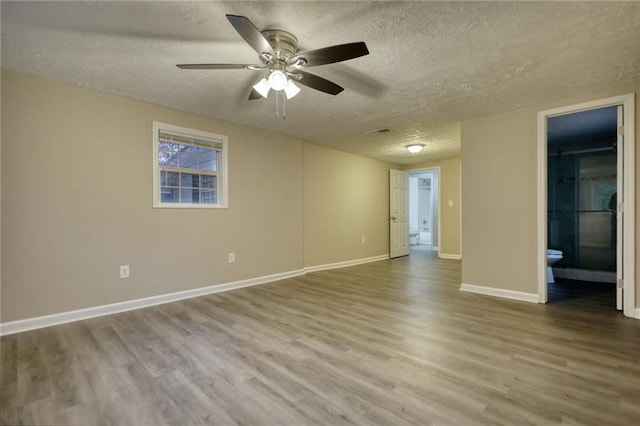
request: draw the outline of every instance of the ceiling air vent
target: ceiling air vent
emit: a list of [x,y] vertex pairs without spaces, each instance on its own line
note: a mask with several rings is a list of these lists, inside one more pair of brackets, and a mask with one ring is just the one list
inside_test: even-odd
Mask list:
[[383,134],[392,132],[392,129],[388,128],[378,128],[380,129],[375,129],[364,132],[365,135],[379,134]]

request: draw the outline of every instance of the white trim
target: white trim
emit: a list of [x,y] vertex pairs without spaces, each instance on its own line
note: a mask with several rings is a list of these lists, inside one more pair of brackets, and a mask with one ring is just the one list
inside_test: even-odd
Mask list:
[[460,256],[462,256],[462,220],[462,163],[460,158],[459,165],[459,200],[458,198],[459,206],[459,246]]
[[503,298],[533,303],[538,303],[539,294],[533,293],[528,293],[503,289],[467,284],[462,283],[460,287],[461,291]]
[[149,297],[76,310],[21,320],[0,323],[0,336],[8,335],[87,319],[143,308],[211,294],[236,289],[263,284],[298,276],[305,274],[304,269],[292,271],[211,286]]
[[[536,264],[538,288],[538,303],[547,303],[548,299],[547,276],[547,257],[546,253],[547,245],[547,228],[548,224],[547,215],[548,192],[547,187],[548,174],[547,161],[547,116],[545,112],[538,112],[537,127],[537,168],[538,172],[537,181],[537,222],[538,226],[537,233],[537,254]],[[544,255],[541,255],[542,248],[544,248]]]
[[459,254],[452,254],[440,253],[439,252],[438,257],[442,259],[457,260],[461,260],[462,258],[463,257]]
[[21,320],[0,323],[0,336],[8,335],[72,322],[108,315],[144,308],[225,291],[263,284],[303,275],[309,272],[340,268],[389,259],[389,254],[376,256],[317,266],[238,281],[220,284],[189,290],[137,299],[54,314]]
[[639,319],[640,319],[640,308],[636,308],[634,312],[634,318]]
[[390,258],[388,253],[384,255],[382,255],[365,258],[357,259],[346,261],[339,262],[328,264],[305,267],[304,270],[305,273],[314,272],[331,269],[334,269],[352,266],[384,260],[388,260]]
[[547,118],[560,115],[611,106],[624,105],[624,136],[625,140],[624,173],[624,184],[625,190],[623,196],[625,202],[624,221],[624,232],[630,238],[625,238],[623,250],[625,262],[623,266],[624,286],[624,292],[623,311],[625,316],[638,318],[635,302],[635,156],[635,93],[622,95],[538,112],[537,157],[538,179],[537,197],[538,211],[537,247],[538,297],[540,303],[546,303],[548,298],[546,277],[547,221]]

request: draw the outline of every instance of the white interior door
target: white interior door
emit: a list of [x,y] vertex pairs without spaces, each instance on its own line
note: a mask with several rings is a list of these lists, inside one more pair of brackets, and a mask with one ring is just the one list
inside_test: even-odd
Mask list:
[[390,172],[390,257],[392,258],[409,255],[408,232],[408,173],[401,171],[392,169]]
[[617,144],[617,202],[614,207],[616,210],[616,263],[617,278],[616,307],[619,311],[623,309],[623,277],[624,252],[623,248],[624,228],[623,230],[624,222],[623,218],[624,212],[624,158],[625,152],[624,130],[624,125],[623,106],[617,106],[617,125],[618,129]]

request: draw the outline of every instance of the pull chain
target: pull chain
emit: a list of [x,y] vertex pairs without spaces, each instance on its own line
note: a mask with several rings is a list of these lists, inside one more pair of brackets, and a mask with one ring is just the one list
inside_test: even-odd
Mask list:
[[[286,96],[284,95],[284,91],[276,91],[276,119],[279,119],[286,120]],[[282,93],[282,114],[280,114],[280,97]]]

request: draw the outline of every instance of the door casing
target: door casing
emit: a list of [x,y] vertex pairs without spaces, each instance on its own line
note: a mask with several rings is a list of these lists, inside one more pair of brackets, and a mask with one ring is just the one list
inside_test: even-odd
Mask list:
[[551,117],[605,107],[622,105],[624,109],[624,147],[623,170],[624,191],[623,196],[624,204],[623,227],[626,237],[623,242],[623,257],[622,274],[624,278],[623,290],[623,312],[625,316],[635,317],[635,158],[635,93],[623,95],[576,104],[538,112],[537,153],[538,172],[537,187],[538,222],[537,237],[537,272],[539,303],[547,303],[548,298],[546,276],[547,260],[546,256],[547,244],[547,228],[548,224],[547,211],[547,119]]

